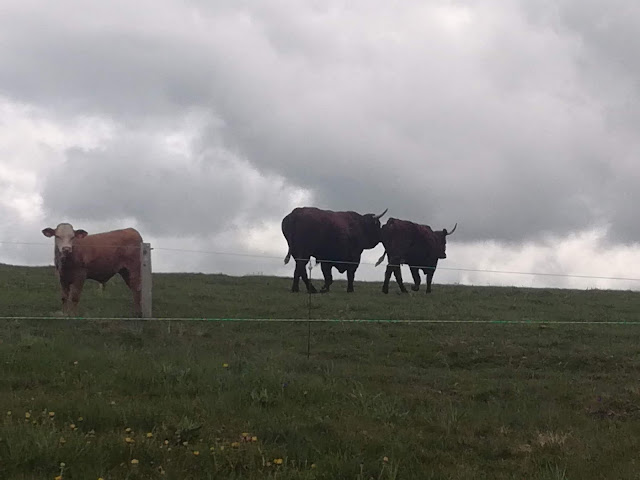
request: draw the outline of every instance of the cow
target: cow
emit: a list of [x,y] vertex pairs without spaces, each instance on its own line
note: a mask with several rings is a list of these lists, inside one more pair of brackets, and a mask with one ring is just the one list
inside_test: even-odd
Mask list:
[[400,264],[408,264],[414,281],[412,291],[418,291],[421,283],[419,270],[422,269],[426,276],[426,293],[431,293],[432,280],[437,266],[438,260],[446,258],[446,237],[454,233],[457,223],[449,233],[446,229],[438,231],[433,231],[430,226],[417,224],[412,222],[393,218],[390,218],[381,230],[381,238],[385,251],[376,263],[377,267],[384,259],[385,255],[388,255],[388,264],[382,289],[383,293],[388,294],[390,276],[393,272],[402,293],[408,293],[403,283]]
[[55,237],[54,254],[54,262],[62,293],[62,310],[65,315],[76,315],[78,304],[85,280],[90,279],[98,281],[103,287],[116,273],[120,275],[133,293],[135,316],[141,316],[141,253],[142,237],[137,230],[130,228],[89,235],[84,229],[74,229],[70,223],[61,223],[55,228],[46,228],[41,231],[47,237]]
[[286,265],[292,256],[296,263],[291,291],[299,292],[299,278],[303,280],[309,293],[316,293],[316,289],[310,281],[305,270],[306,265],[312,256],[316,258],[316,263],[321,263],[321,268],[324,278],[324,284],[320,292],[329,292],[332,282],[332,268],[335,267],[341,274],[346,271],[348,283],[347,292],[353,292],[354,288],[353,283],[363,250],[374,248],[380,242],[381,218],[387,210],[378,215],[369,213],[364,215],[351,211],[343,211],[337,212],[310,207],[297,207],[284,218],[281,225],[283,234],[288,244],[288,252],[284,260]]

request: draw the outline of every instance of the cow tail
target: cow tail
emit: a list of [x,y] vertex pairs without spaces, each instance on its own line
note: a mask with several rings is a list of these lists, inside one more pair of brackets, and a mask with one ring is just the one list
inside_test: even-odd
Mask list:
[[381,263],[382,263],[384,259],[387,254],[386,249],[383,254],[378,260],[375,265],[376,267]]
[[289,250],[284,260],[284,264],[287,265],[291,257],[291,254]]

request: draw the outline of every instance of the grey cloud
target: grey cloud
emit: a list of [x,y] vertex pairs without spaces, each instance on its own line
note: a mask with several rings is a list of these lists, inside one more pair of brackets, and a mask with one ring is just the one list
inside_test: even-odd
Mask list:
[[[6,40],[1,48],[0,90],[10,97],[77,115],[88,111],[109,117],[139,137],[134,143],[123,133],[102,151],[70,151],[67,162],[47,179],[43,202],[48,212],[78,218],[134,218],[155,235],[183,229],[204,235],[263,218],[279,219],[290,187],[309,188],[320,207],[376,213],[388,207],[390,216],[412,219],[440,228],[460,223],[459,241],[492,240],[519,242],[609,225],[612,242],[631,242],[640,237],[631,206],[640,201],[632,180],[640,177],[640,165],[626,163],[622,169],[615,159],[638,156],[637,47],[631,40],[640,18],[631,2],[619,1],[616,9],[593,2],[490,4],[435,2],[393,10],[383,4],[355,3],[349,8],[273,2],[264,5],[192,2],[186,7],[158,1],[149,12],[104,10],[96,2],[79,13],[61,6],[34,16],[22,7],[11,9],[1,22]],[[198,147],[187,163],[164,157],[144,135],[144,130],[168,124],[196,107],[220,119],[220,125],[207,125],[196,140]],[[469,8],[469,23],[449,31],[437,17],[437,8]],[[229,165],[213,152],[222,150],[235,158]],[[93,7],[105,20],[91,18]]]

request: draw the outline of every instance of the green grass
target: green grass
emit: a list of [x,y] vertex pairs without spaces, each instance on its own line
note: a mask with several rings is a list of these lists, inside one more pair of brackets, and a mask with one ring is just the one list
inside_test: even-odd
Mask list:
[[[380,283],[356,282],[356,294],[346,294],[344,282],[337,282],[329,295],[291,294],[289,278],[156,274],[154,278],[154,314],[159,317],[308,319],[422,319],[454,321],[459,323],[415,324],[391,323],[311,323],[310,355],[307,359],[307,322],[261,323],[251,322],[90,320],[97,317],[128,317],[132,300],[120,279],[110,282],[102,296],[95,283],[87,282],[80,306],[84,320],[58,318],[2,320],[0,331],[0,478],[15,479],[121,479],[275,478],[280,479],[639,479],[636,457],[640,443],[640,325],[623,323],[640,321],[640,295],[632,292],[491,288],[434,285],[433,294],[380,294]],[[0,266],[0,316],[54,316],[61,308],[53,269]],[[460,321],[522,322],[532,323],[466,323]],[[559,321],[581,321],[577,324],[553,324]],[[242,433],[258,439],[246,442]],[[589,322],[624,322],[602,325]]]

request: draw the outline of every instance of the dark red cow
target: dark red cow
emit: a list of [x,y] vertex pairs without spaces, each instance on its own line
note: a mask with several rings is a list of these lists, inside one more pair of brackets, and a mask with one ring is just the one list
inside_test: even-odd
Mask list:
[[353,211],[337,212],[310,207],[296,208],[282,220],[282,231],[290,248],[284,261],[286,265],[292,256],[296,263],[291,292],[299,292],[299,281],[301,277],[309,293],[316,293],[316,289],[309,280],[305,268],[312,255],[320,262],[324,278],[324,284],[321,291],[328,292],[333,281],[331,269],[335,267],[341,274],[346,271],[348,283],[347,291],[352,293],[355,272],[359,265],[363,250],[374,248],[380,241],[381,224],[380,219],[387,210],[380,214],[359,214]]
[[91,235],[82,229],[75,230],[69,223],[61,223],[55,228],[46,228],[41,231],[47,237],[55,237],[54,260],[62,291],[62,309],[64,314],[77,314],[77,307],[85,280],[90,279],[98,281],[103,285],[116,274],[120,274],[133,293],[135,315],[141,316],[141,252],[142,238],[137,230],[130,228]]
[[433,231],[430,226],[417,224],[409,221],[390,218],[381,230],[382,242],[386,250],[377,262],[376,267],[384,260],[385,255],[388,255],[388,263],[382,290],[384,294],[388,293],[389,281],[392,273],[394,274],[401,291],[407,293],[402,280],[400,264],[408,264],[414,280],[413,291],[418,291],[421,282],[419,270],[422,269],[426,276],[427,288],[425,293],[430,293],[433,276],[437,266],[438,260],[446,258],[446,237],[454,232],[457,227],[457,223],[449,233],[446,229],[439,231]]

